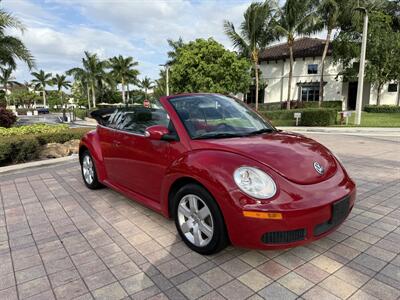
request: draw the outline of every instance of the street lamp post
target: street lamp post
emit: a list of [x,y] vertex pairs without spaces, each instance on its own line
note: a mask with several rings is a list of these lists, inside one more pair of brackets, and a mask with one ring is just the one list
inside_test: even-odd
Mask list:
[[357,10],[363,11],[364,15],[364,20],[363,27],[362,40],[360,60],[358,80],[357,96],[356,101],[356,111],[355,124],[360,126],[361,122],[361,113],[363,96],[364,78],[365,61],[366,53],[367,36],[368,30],[368,12],[366,8],[362,7],[358,7]]

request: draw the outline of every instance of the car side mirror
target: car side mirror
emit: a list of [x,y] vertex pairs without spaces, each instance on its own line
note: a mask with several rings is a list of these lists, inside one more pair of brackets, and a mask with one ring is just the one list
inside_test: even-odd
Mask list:
[[146,128],[145,132],[145,136],[153,140],[164,140],[168,141],[173,140],[178,140],[178,136],[177,138],[176,134],[171,134],[167,127],[166,127],[162,125],[155,125],[147,128]]

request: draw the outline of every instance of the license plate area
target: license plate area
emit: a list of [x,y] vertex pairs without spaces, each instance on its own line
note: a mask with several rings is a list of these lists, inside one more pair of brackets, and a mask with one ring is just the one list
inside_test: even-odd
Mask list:
[[316,225],[313,231],[314,236],[318,236],[328,231],[339,224],[344,221],[344,220],[347,216],[349,212],[350,206],[350,197],[348,196],[336,202],[335,202],[331,205],[331,209],[332,211],[330,220],[327,221],[318,225]]
[[347,197],[343,199],[333,203],[332,206],[332,217],[330,222],[334,224],[336,224],[344,219],[347,215],[349,211],[349,197]]

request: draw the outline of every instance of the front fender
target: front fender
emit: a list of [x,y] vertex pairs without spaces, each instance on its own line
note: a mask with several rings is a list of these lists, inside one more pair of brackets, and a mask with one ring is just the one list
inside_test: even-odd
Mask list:
[[96,129],[85,134],[82,138],[80,142],[79,151],[79,153],[81,153],[81,149],[86,148],[88,149],[94,161],[98,178],[99,181],[102,182],[106,179],[106,172],[104,166],[104,161],[100,143],[98,135]]
[[243,165],[257,166],[258,163],[250,159],[234,153],[216,150],[198,150],[187,153],[175,161],[168,169],[164,179],[162,190],[161,206],[164,215],[169,215],[169,192],[174,183],[181,178],[189,178],[198,182],[202,185],[212,194],[220,208],[226,224],[228,228],[228,232],[234,221],[234,216],[241,212],[238,204],[233,202],[234,201],[230,196],[230,192],[237,188],[233,178],[233,173],[236,168]]

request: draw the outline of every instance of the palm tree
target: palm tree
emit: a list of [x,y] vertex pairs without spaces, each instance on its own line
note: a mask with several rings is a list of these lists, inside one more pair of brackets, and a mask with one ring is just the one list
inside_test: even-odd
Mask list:
[[96,108],[96,86],[98,81],[104,74],[104,69],[106,65],[106,62],[102,61],[98,58],[97,54],[93,54],[87,51],[85,51],[85,58],[82,59],[83,66],[88,76],[88,79],[91,90],[92,100],[93,107]]
[[126,103],[125,86],[129,86],[129,81],[139,75],[139,71],[133,68],[137,66],[138,62],[134,61],[132,57],[127,57],[125,58],[121,55],[113,57],[109,59],[109,66],[111,69],[111,73],[121,85],[122,91],[122,98],[124,103]]
[[38,71],[40,72],[32,72],[31,75],[35,77],[32,81],[35,85],[35,89],[39,90],[39,88],[42,92],[43,100],[43,104],[46,108],[46,90],[45,90],[47,85],[51,86],[53,85],[52,74],[50,73],[46,73],[42,70]]
[[97,55],[98,54],[91,54],[90,52],[86,51],[85,52],[85,58],[82,59],[83,65],[88,75],[89,83],[91,88],[93,107],[96,108],[96,93],[95,86],[96,88],[96,83],[100,77],[104,74],[105,62],[100,61]]
[[314,32],[318,31],[317,25],[318,18],[315,7],[315,0],[306,0],[302,1],[294,0],[287,0],[281,9],[279,7],[277,15],[278,19],[275,28],[279,36],[286,37],[288,48],[289,46],[290,61],[288,86],[287,109],[290,109],[291,92],[291,88],[293,73],[293,66],[294,62],[293,51],[293,45],[296,37],[300,35],[308,35]]
[[15,17],[2,9],[0,9],[0,65],[8,65],[14,69],[16,68],[16,60],[18,59],[24,61],[30,69],[35,65],[33,57],[30,52],[19,38],[14,37],[6,34],[5,31],[9,29],[15,29],[21,32],[25,29],[22,23]]
[[136,74],[132,74],[128,77],[127,86],[127,100],[128,104],[130,100],[130,85],[135,85],[137,86],[139,81]]
[[8,96],[8,94],[7,96],[9,86],[22,85],[18,82],[13,80],[14,79],[12,76],[13,69],[10,67],[6,68],[2,67],[0,67],[0,84],[2,84],[5,93],[5,97],[7,105],[9,105]]
[[318,9],[318,13],[324,26],[327,30],[327,32],[324,49],[321,61],[320,87],[319,100],[319,106],[320,108],[324,98],[324,85],[323,83],[324,79],[325,61],[330,42],[332,32],[337,26],[338,28],[339,7],[336,0],[323,0]]
[[54,78],[53,79],[54,84],[57,88],[57,91],[60,96],[61,94],[61,105],[64,106],[64,103],[63,94],[61,91],[64,87],[64,89],[68,89],[72,86],[70,81],[68,81],[65,75],[62,75],[56,74]]
[[79,85],[81,89],[83,94],[86,93],[87,97],[88,107],[88,109],[91,109],[90,89],[89,78],[89,74],[82,68],[77,67],[71,69],[66,72],[67,75],[72,76],[77,84]]
[[244,19],[240,26],[241,33],[238,33],[235,29],[234,24],[226,20],[224,22],[224,26],[225,32],[232,42],[235,48],[239,50],[241,55],[249,57],[253,65],[253,69],[255,74],[255,107],[258,111],[259,85],[259,56],[260,52],[264,51],[268,44],[274,40],[273,28],[271,25],[273,13],[272,5],[270,1],[266,1],[262,3],[254,2],[248,7],[244,14]]
[[154,88],[154,83],[150,78],[146,76],[141,80],[138,82],[138,86],[144,90],[145,98],[147,99],[148,90]]

